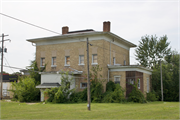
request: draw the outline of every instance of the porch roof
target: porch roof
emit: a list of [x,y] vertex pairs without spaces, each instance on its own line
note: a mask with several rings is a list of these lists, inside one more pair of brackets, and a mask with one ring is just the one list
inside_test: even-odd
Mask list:
[[111,72],[114,71],[135,71],[142,72],[148,74],[150,74],[151,75],[153,70],[150,69],[139,65],[108,65],[108,67]]
[[35,87],[38,88],[50,88],[62,86],[58,83],[43,83]]

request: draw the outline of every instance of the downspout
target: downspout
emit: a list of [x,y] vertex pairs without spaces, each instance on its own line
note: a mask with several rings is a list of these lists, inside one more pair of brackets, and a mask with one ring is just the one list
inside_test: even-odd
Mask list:
[[108,69],[108,83],[109,81],[109,67]]
[[[111,40],[110,43],[110,64],[108,65],[111,65]],[[108,69],[108,83],[109,81],[109,67]]]
[[111,64],[111,40],[110,42],[110,66]]

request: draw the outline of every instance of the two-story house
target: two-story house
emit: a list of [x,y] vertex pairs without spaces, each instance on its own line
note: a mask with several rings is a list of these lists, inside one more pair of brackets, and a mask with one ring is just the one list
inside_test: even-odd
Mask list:
[[[61,75],[57,73],[64,71],[69,71],[73,73],[74,79],[74,83],[69,87],[72,88],[76,87],[77,91],[80,91],[87,87],[87,82],[84,78],[84,76],[87,72],[87,44],[86,42],[88,38],[90,44],[89,49],[89,60],[90,70],[94,65],[98,65],[103,69],[100,73],[105,82],[103,84],[105,91],[106,83],[111,80],[121,85],[126,91],[126,95],[128,95],[132,89],[130,83],[133,84],[138,80],[138,87],[144,94],[150,91],[151,75],[152,71],[150,69],[137,65],[130,65],[130,58],[129,56],[130,48],[136,47],[136,45],[122,38],[121,37],[110,32],[110,22],[103,22],[103,31],[95,31],[92,29],[73,31],[69,31],[68,26],[62,27],[62,35],[40,38],[26,40],[35,44],[36,44],[36,60],[39,67],[44,67],[46,63],[46,72],[41,72],[41,85],[37,86],[37,88],[40,88],[42,94],[45,88],[57,87],[61,85],[61,80],[60,82]],[[43,93],[40,100],[42,101],[44,100]]]

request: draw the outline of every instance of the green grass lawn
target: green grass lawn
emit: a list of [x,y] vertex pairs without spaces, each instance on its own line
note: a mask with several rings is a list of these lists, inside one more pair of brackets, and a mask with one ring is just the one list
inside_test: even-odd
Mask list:
[[87,103],[73,104],[46,104],[38,103],[30,105],[26,103],[10,102],[1,101],[1,119],[178,119],[179,117],[179,103],[177,102],[153,102],[145,104],[133,103],[119,104],[121,103],[92,103],[91,106],[91,111],[87,111]]

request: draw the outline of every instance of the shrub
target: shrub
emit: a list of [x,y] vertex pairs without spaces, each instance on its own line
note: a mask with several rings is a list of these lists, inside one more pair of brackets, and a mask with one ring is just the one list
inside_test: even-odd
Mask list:
[[106,91],[114,91],[116,86],[115,87],[115,83],[113,81],[109,81],[108,83],[107,81],[106,87]]
[[91,101],[97,103],[95,102],[100,103],[103,97],[102,95],[103,93],[103,86],[101,82],[97,81],[92,81],[91,84]]
[[128,101],[131,102],[144,103],[148,102],[146,101],[144,96],[142,92],[137,88],[137,83],[134,83],[136,84],[131,86],[133,86],[133,90],[131,92],[128,96]]
[[61,86],[59,88],[55,88],[47,89],[44,91],[44,94],[48,95],[49,98],[48,98],[47,102],[60,103],[69,102],[69,98],[71,94],[75,91],[75,87],[74,89],[69,89],[69,86],[72,85],[74,81],[73,77],[71,77],[69,76],[69,72],[67,71],[68,72],[63,73],[65,72],[59,73],[62,75],[61,78]]
[[125,102],[125,98],[124,94],[125,90],[123,90],[121,86],[119,84],[115,84],[115,88],[114,91],[106,91],[108,92],[104,93],[104,97],[102,102],[110,103],[114,102],[115,103],[120,103],[121,101],[121,104],[124,100]]
[[150,91],[152,92],[146,93],[147,98],[146,96],[147,101],[157,101],[158,99],[156,96],[156,95],[155,91]]
[[35,80],[33,78],[29,77],[19,77],[20,81],[18,83],[14,82],[12,84],[12,89],[9,91],[12,91],[14,93],[13,98],[13,100],[17,100],[21,102],[28,102],[35,101],[39,101],[39,96],[40,92],[39,89],[35,88],[36,87],[35,82]]
[[73,103],[78,102],[78,103],[83,102],[87,102],[87,89],[82,90],[84,91],[78,92],[73,92],[70,96],[69,102]]

